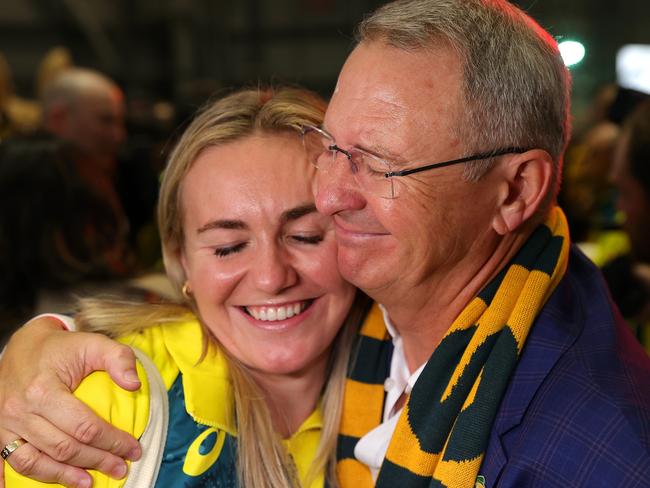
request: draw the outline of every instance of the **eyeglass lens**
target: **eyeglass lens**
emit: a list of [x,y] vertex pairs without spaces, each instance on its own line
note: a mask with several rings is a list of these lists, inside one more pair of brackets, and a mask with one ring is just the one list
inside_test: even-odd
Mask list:
[[309,162],[321,170],[329,171],[340,153],[348,162],[350,170],[358,184],[365,190],[382,197],[389,198],[395,198],[393,179],[385,176],[390,169],[387,163],[361,150],[354,148],[344,150],[337,147],[333,138],[315,128],[305,128],[303,135],[303,143]]

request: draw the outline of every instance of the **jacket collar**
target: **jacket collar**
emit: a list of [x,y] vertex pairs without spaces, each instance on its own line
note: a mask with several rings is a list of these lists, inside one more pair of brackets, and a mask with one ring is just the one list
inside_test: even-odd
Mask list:
[[[506,435],[520,425],[536,393],[557,362],[575,342],[581,333],[584,323],[580,318],[582,311],[578,303],[579,299],[575,295],[574,285],[568,269],[566,274],[552,294],[534,324],[528,337],[517,366],[511,378],[495,419],[480,474],[485,475],[488,480],[497,480],[508,459],[503,440]],[[572,249],[569,260],[569,268],[572,260],[580,259]]]
[[205,337],[203,331],[197,319],[185,322],[167,325],[163,328],[165,345],[182,375],[183,388],[187,412],[199,423],[223,430],[232,435],[236,434],[234,410],[234,400],[232,384],[226,359],[217,349],[210,344],[204,357],[201,359]]

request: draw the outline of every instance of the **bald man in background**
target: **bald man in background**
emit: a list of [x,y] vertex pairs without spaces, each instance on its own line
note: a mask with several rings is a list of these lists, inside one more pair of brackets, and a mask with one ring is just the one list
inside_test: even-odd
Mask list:
[[126,132],[124,123],[125,109],[123,92],[116,83],[100,73],[89,69],[72,68],[63,72],[45,87],[42,100],[43,108],[43,124],[46,131],[70,143],[77,151],[77,167],[80,177],[97,193],[109,203],[122,226],[126,226],[126,219],[115,186],[118,151],[126,139]]
[[47,131],[74,144],[99,163],[109,167],[116,157],[119,148],[126,138],[124,122],[125,109],[123,92],[113,81],[96,71],[78,68],[71,68],[58,76],[46,87],[43,94],[44,126]]

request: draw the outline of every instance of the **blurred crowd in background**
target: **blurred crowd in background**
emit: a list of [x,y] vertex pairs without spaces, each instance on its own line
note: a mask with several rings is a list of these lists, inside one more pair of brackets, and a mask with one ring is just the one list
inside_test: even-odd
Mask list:
[[[66,48],[54,47],[44,56],[34,76],[34,97],[26,100],[14,92],[10,67],[0,54],[0,296],[0,342],[4,341],[11,330],[41,311],[72,312],[75,296],[91,293],[106,293],[155,299],[170,295],[162,276],[155,215],[158,182],[167,153],[190,114],[200,103],[195,99],[181,107],[168,102],[148,103],[133,99],[105,74],[76,65]],[[562,190],[558,198],[568,217],[573,240],[602,268],[616,303],[641,342],[650,353],[650,95],[613,84],[602,87],[593,100],[589,114],[576,129],[566,154]]]
[[75,296],[88,293],[145,294],[151,291],[133,279],[162,269],[154,216],[159,176],[163,168],[166,149],[178,124],[173,106],[163,103],[158,106],[142,107],[137,100],[129,100],[115,82],[100,72],[76,66],[66,48],[57,47],[47,53],[35,74],[35,94],[33,99],[20,98],[14,92],[10,67],[0,55],[0,266],[3,278],[0,282],[0,318],[3,330],[8,331],[40,311],[70,312]]
[[601,88],[594,98],[585,124],[575,130],[565,155],[563,179],[559,202],[567,215],[572,239],[602,270],[613,298],[622,314],[646,349],[650,352],[650,94],[612,84]]

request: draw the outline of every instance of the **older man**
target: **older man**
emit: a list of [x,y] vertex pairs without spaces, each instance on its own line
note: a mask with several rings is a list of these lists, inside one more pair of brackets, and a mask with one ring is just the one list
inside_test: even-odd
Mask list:
[[93,158],[110,164],[114,162],[119,148],[126,138],[124,123],[124,97],[120,88],[111,80],[102,74],[93,70],[78,68],[69,68],[60,74],[45,86],[42,98],[44,114],[44,123],[46,130],[70,142]]
[[[364,325],[346,391],[338,454],[341,486],[365,486],[643,486],[650,477],[650,362],[620,321],[597,271],[569,242],[565,217],[553,203],[568,135],[568,76],[552,38],[528,17],[503,0],[414,0],[389,3],[360,24],[360,41],[342,69],[323,127],[305,127],[303,138],[308,157],[318,167],[317,204],[320,211],[333,216],[339,245],[339,265],[344,276],[383,305],[371,312]],[[125,456],[135,444],[95,421],[82,425],[48,415],[67,432],[92,432],[93,445]],[[89,369],[107,364],[122,385],[133,386],[120,371],[129,370],[129,359],[110,362],[110,347],[95,337],[92,347],[102,349]],[[88,460],[105,468],[111,458],[89,448],[69,458],[75,465]],[[48,468],[72,479],[73,469],[48,461]],[[55,396],[63,407],[76,409],[64,395]],[[0,440],[8,442],[17,436],[3,431]]]
[[[563,151],[569,136],[568,76],[551,36],[508,2],[416,0],[387,4],[360,25],[360,42],[344,64],[321,131],[306,134],[311,159],[319,168],[317,202],[319,210],[335,218],[340,268],[345,277],[381,304],[394,346],[388,374],[367,375],[367,363],[353,372],[348,385],[339,454],[342,484],[369,485],[367,465],[378,486],[534,486],[640,486],[650,473],[650,404],[649,361],[621,323],[596,270],[574,249],[569,250],[565,219],[552,202],[557,192]],[[378,360],[382,333],[372,329],[368,319],[368,342],[362,344],[358,357]]]

